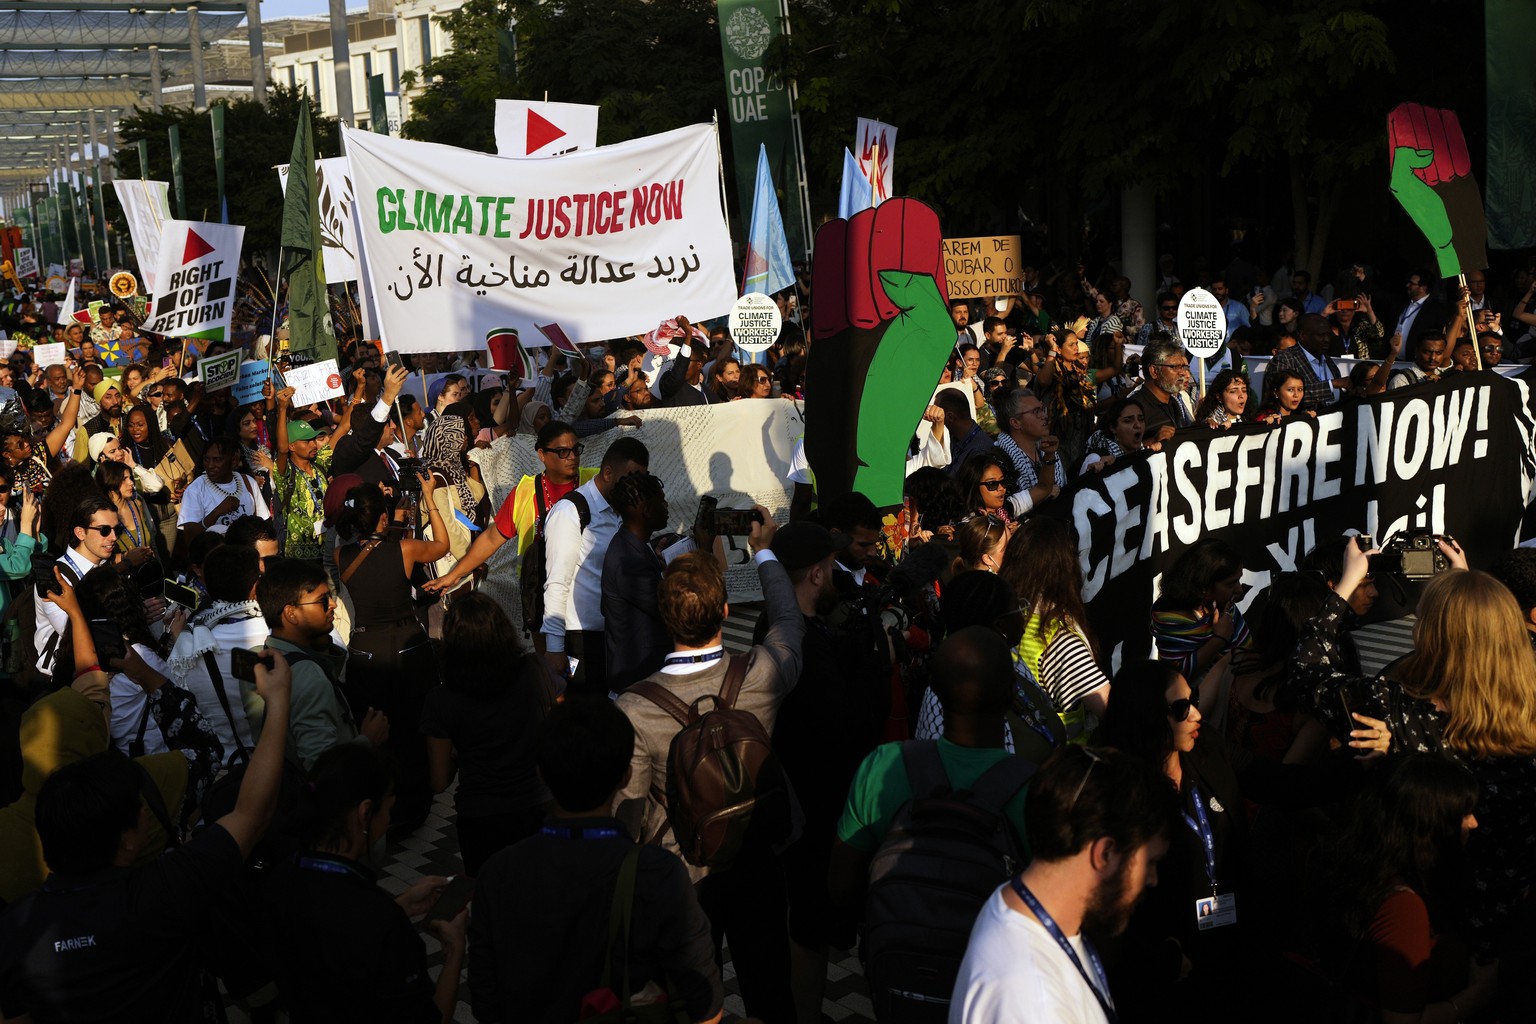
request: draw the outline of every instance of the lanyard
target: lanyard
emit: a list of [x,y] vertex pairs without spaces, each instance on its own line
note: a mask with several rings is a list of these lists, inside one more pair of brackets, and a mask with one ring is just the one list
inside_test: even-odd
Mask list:
[[300,856],[297,861],[298,866],[303,869],[332,874],[353,876],[365,881],[372,881],[354,867],[331,860],[322,859],[306,856]]
[[1206,873],[1211,884],[1213,896],[1217,891],[1216,862],[1213,833],[1206,813],[1202,793],[1197,784],[1191,788],[1195,812],[1194,819],[1186,813],[1182,814],[1184,820],[1200,839],[1203,847]]
[[724,654],[723,647],[722,650],[696,655],[687,656],[683,655],[668,655],[664,657],[664,665],[702,664],[720,660]]
[[1118,1019],[1112,999],[1109,995],[1107,979],[1101,960],[1085,935],[1082,940],[1083,948],[1095,975],[1091,977],[1058,925],[1034,895],[1022,882],[1022,876],[1015,875],[1011,881],[1012,888],[1035,916],[1044,929],[1063,951],[1092,991],[1110,1024],[1117,1024]]
[[558,826],[544,826],[540,829],[542,834],[553,837],[571,840],[584,839],[607,839],[618,838],[621,834],[618,829],[609,827],[583,828],[576,829]]

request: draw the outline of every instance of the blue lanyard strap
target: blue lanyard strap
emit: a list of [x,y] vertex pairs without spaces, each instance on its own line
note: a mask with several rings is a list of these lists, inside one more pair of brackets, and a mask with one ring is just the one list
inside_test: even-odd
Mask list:
[[1217,891],[1217,875],[1213,832],[1208,819],[1201,790],[1197,784],[1191,788],[1195,813],[1193,818],[1186,813],[1182,814],[1185,822],[1201,841],[1203,847],[1206,874],[1211,885],[1213,896]]
[[722,647],[722,650],[696,655],[671,654],[664,657],[664,664],[668,665],[708,663],[719,660],[725,655]]
[[297,860],[297,864],[302,869],[340,875],[350,875],[366,881],[372,881],[356,869],[347,865],[336,861],[305,856],[300,856]]
[[1022,882],[1022,876],[1015,875],[1010,883],[1014,891],[1030,910],[1048,934],[1058,945],[1091,989],[1110,1024],[1117,1024],[1118,1018],[1109,992],[1107,978],[1099,956],[1085,935],[1082,939],[1083,948],[1094,973],[1090,976],[1076,952],[1054,920],[1035,896]]
[[541,830],[543,835],[565,839],[605,839],[618,838],[621,834],[619,830],[611,827],[583,828],[576,829],[558,826],[543,826]]

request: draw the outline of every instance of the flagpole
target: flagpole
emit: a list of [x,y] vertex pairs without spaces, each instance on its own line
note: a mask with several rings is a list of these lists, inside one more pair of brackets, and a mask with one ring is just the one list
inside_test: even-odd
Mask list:
[[723,152],[720,141],[720,136],[718,124],[718,110],[714,110],[712,119],[717,151],[717,165],[719,169],[722,209],[727,229],[728,237],[730,233],[730,225],[728,209],[728,196],[723,161]]
[[279,291],[282,279],[283,259],[283,250],[280,245],[278,263],[275,273],[275,281],[272,292],[273,311],[272,318],[272,326],[269,334],[268,353],[268,370],[269,378],[273,378],[274,372],[273,348],[277,343],[276,334],[279,305]]
[[[1465,309],[1470,337],[1477,362],[1477,370],[1485,369],[1481,355],[1481,347],[1478,340],[1474,316],[1469,301]],[[1467,289],[1466,277],[1464,272],[1458,272],[1459,288],[1463,290]]]

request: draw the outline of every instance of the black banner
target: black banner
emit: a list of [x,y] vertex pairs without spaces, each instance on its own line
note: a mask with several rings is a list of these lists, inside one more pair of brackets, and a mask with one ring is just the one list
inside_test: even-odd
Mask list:
[[[1115,664],[1152,655],[1150,611],[1160,573],[1198,540],[1214,535],[1240,551],[1251,599],[1277,573],[1294,570],[1313,547],[1353,529],[1373,535],[1378,544],[1407,529],[1425,527],[1457,537],[1474,565],[1488,563],[1520,541],[1536,478],[1536,410],[1531,387],[1536,371],[1508,379],[1491,372],[1457,374],[1443,383],[1396,390],[1378,398],[1275,426],[1243,425],[1224,431],[1186,431],[1154,454],[1123,459],[1101,477],[1089,472],[1046,512],[1071,517],[1079,539],[1085,599],[1100,653]],[[1536,516],[1525,534],[1536,533]]]

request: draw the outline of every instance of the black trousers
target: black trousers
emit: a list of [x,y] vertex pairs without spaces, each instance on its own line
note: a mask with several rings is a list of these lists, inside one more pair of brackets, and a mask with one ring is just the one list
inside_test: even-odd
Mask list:
[[350,638],[345,689],[354,714],[362,716],[370,706],[382,711],[389,719],[390,733],[385,747],[394,768],[396,800],[390,832],[397,835],[414,831],[426,818],[434,796],[428,775],[425,738],[420,733],[421,711],[427,692],[440,681],[435,651],[418,621],[412,618],[395,623],[355,625]]
[[796,1018],[790,983],[790,959],[785,882],[780,860],[769,850],[744,852],[730,869],[709,874],[695,886],[699,902],[711,924],[717,962],[721,961],[722,941],[729,944],[732,963],[747,1015],[771,1024],[791,1024]]
[[565,633],[566,655],[577,660],[577,666],[568,683],[567,693],[571,696],[593,696],[606,699],[609,689],[607,682],[605,633],[601,631],[579,630]]

